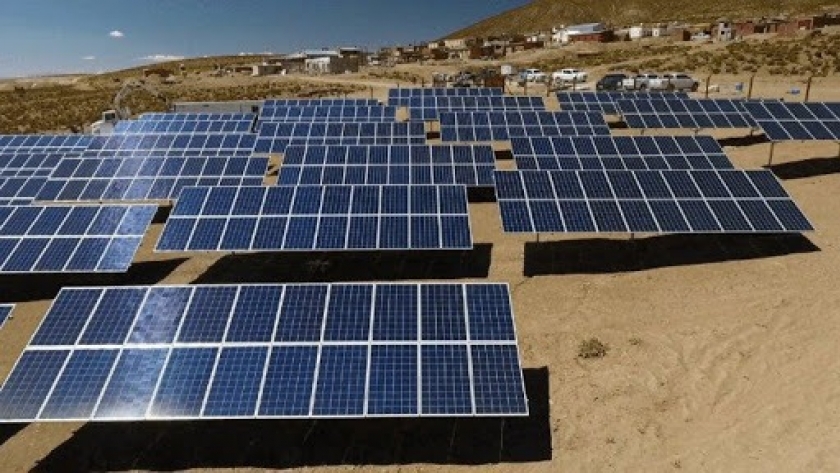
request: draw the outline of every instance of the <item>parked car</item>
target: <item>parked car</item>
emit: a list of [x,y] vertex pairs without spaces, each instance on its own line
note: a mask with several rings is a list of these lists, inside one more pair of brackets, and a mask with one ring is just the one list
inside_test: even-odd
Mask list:
[[520,78],[528,82],[545,82],[547,75],[538,69],[526,69],[520,73]]
[[570,83],[582,83],[588,81],[588,73],[581,70],[570,68],[557,71],[552,74],[552,82],[557,83],[569,82]]
[[634,77],[624,79],[621,86],[626,90],[636,90],[643,91],[652,89],[656,86],[660,76],[656,74],[639,74]]
[[629,79],[627,75],[622,73],[611,73],[613,74],[608,74],[601,78],[596,84],[596,90],[603,91],[608,91],[621,90],[623,87],[623,83],[625,79]]
[[662,90],[681,91],[697,91],[699,87],[699,82],[686,74],[680,73],[669,73],[663,75],[654,88]]

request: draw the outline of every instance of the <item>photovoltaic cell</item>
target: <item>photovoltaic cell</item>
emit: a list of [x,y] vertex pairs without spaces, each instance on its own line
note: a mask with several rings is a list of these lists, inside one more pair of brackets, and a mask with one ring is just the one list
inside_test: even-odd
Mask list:
[[90,135],[0,135],[0,154],[19,153],[50,153],[79,152],[85,150],[90,144],[94,137]]
[[690,128],[694,129],[709,128],[751,128],[757,125],[744,107],[745,101],[728,99],[696,99],[666,100],[634,99],[632,100],[618,100],[616,103],[623,118],[629,128]]
[[14,308],[14,304],[0,304],[0,330],[9,318]]
[[414,145],[392,145],[388,146],[291,146],[286,149],[284,160],[279,172],[278,183],[282,185],[372,184],[416,184],[492,186],[495,167],[495,156],[491,146]]
[[680,100],[689,98],[688,94],[684,92],[644,92],[622,91],[606,91],[602,92],[558,92],[556,96],[561,106],[562,111],[571,111],[600,112],[606,114],[619,114],[616,102],[617,100],[628,99],[669,100]]
[[497,195],[505,231],[515,233],[564,232],[679,233],[800,233],[814,229],[770,171],[705,170],[665,171],[496,171]]
[[609,135],[610,130],[602,114],[589,112],[504,111],[470,111],[468,112],[440,112],[439,117],[441,124],[441,139],[445,142],[506,141],[519,137],[591,135]]
[[264,101],[263,108],[315,106],[340,107],[368,107],[381,105],[379,101],[372,99],[331,98],[305,98],[303,99],[269,99]]
[[420,123],[281,123],[268,122],[260,126],[259,135],[254,150],[255,154],[270,154],[283,153],[290,145],[395,145],[426,144],[426,134],[424,124]]
[[735,169],[720,145],[714,138],[707,136],[612,136],[606,137],[572,136],[568,137],[516,138],[512,139],[512,151],[518,170],[661,170],[716,169]]
[[157,209],[157,206],[139,206],[114,205],[93,207],[53,206],[29,206],[0,208],[0,273],[123,272],[127,270]]
[[138,117],[137,121],[237,121],[248,120],[252,121],[256,118],[256,114],[250,113],[229,113],[207,112],[178,112],[174,113],[166,112],[151,112],[142,114]]
[[389,90],[389,102],[395,99],[419,97],[449,97],[453,96],[462,97],[478,97],[503,96],[503,89],[489,87],[485,88],[481,87],[461,88],[433,88],[398,88]]
[[313,122],[340,122],[344,123],[359,122],[394,122],[396,118],[396,107],[375,105],[374,106],[265,106],[261,111],[260,122],[297,122],[302,123]]
[[545,111],[545,105],[542,97],[530,96],[423,96],[397,100],[406,102],[401,105],[409,108],[409,120],[415,122],[428,121],[438,121],[440,112],[457,111]]
[[767,101],[768,102],[744,102],[744,108],[757,123],[771,141],[787,141],[791,140],[814,141],[840,141],[840,103],[826,102],[791,103]]
[[[241,418],[294,418],[440,416],[516,416],[528,414],[507,286],[498,284],[307,284],[299,285],[170,286],[63,289],[0,391],[0,422]],[[131,337],[115,342],[114,334],[128,332],[124,325],[131,325],[130,333],[158,333],[163,326],[170,337]],[[246,326],[252,319],[261,329],[229,336],[235,323]],[[217,326],[223,326],[224,337],[193,337],[184,333],[218,333]],[[120,318],[113,324],[105,323],[109,314]],[[191,313],[200,315],[190,323]]]
[[119,158],[159,156],[174,157],[208,156],[235,157],[250,157],[253,152],[257,135],[249,133],[149,133],[140,135],[132,134],[118,134],[91,137],[88,145],[82,154],[83,157]]
[[179,120],[167,119],[124,120],[117,123],[114,128],[114,134],[134,135],[155,134],[211,133],[250,133],[254,125],[254,116],[250,118],[233,120],[190,119]]
[[[396,250],[429,249],[451,250],[472,248],[466,189],[462,186],[339,185],[311,186],[297,186],[222,188],[188,188],[183,191],[166,224],[155,251],[330,251],[364,249]],[[243,197],[253,202],[253,211],[235,213]]]

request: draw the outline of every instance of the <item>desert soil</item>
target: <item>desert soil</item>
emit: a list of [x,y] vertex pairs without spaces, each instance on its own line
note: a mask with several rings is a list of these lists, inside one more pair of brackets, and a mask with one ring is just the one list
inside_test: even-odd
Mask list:
[[[503,423],[491,420],[149,423],[104,425],[60,424],[0,426],[0,471],[169,470],[193,469],[250,471],[292,467],[321,471],[451,471],[466,469],[506,472],[569,471],[840,471],[840,350],[836,341],[840,332],[840,219],[836,203],[840,190],[840,162],[837,144],[786,143],[776,146],[773,168],[816,227],[816,232],[800,237],[644,237],[633,240],[623,235],[542,235],[538,238],[503,234],[496,204],[476,202],[470,208],[476,250],[458,258],[435,255],[388,257],[378,263],[359,256],[328,256],[318,266],[299,256],[159,255],[151,252],[163,225],[154,223],[129,274],[113,278],[0,277],[0,302],[18,302],[13,318],[0,331],[0,380],[5,378],[62,285],[407,280],[490,280],[510,283],[532,417]],[[769,145],[738,131],[717,135],[738,167],[759,168],[768,162]],[[766,77],[756,81],[756,95],[802,100],[785,92],[803,85],[799,79]],[[815,81],[812,100],[840,100],[840,78]],[[610,346],[605,358],[579,359],[578,344],[594,336]],[[719,97],[734,96],[734,84],[745,78],[721,77]]]

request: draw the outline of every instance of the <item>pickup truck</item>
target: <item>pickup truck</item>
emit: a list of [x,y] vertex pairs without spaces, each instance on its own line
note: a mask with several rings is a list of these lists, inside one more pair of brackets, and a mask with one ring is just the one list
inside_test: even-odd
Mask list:
[[520,79],[529,82],[544,82],[546,79],[546,74],[538,69],[526,69],[520,73]]
[[622,85],[625,90],[637,90],[641,91],[652,90],[693,91],[696,91],[699,87],[699,82],[693,79],[688,75],[680,73],[669,73],[664,75],[652,74],[640,74],[634,77],[623,80]]
[[580,83],[586,82],[588,79],[588,73],[584,71],[576,69],[568,68],[557,71],[552,74],[552,82],[557,83],[565,83],[569,82]]

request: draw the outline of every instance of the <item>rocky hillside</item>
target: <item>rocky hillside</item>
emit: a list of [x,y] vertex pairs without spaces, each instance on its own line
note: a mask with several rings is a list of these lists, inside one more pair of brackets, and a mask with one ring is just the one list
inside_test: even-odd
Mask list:
[[724,17],[735,19],[778,15],[782,14],[793,15],[818,12],[840,8],[840,0],[697,0],[689,2],[670,0],[535,0],[528,4],[492,17],[449,35],[448,37],[476,37],[512,33],[524,33],[549,29],[559,25],[592,22],[603,22],[619,26],[643,22],[680,21],[694,22],[709,21]]

